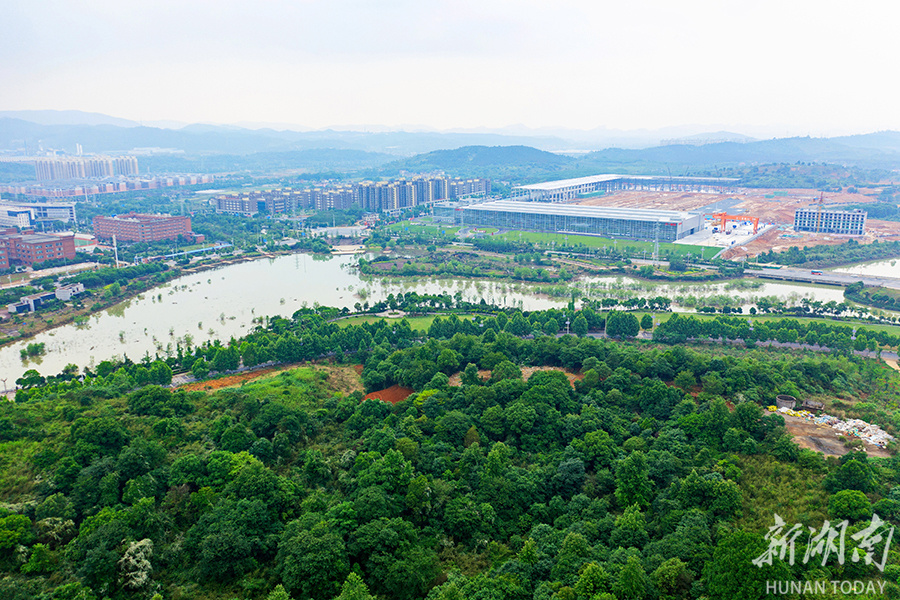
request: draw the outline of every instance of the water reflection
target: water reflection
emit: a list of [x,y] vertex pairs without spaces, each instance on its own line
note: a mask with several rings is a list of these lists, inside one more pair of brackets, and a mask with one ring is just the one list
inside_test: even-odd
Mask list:
[[[298,254],[224,266],[211,271],[187,275],[95,315],[81,323],[67,325],[25,341],[0,349],[0,374],[12,382],[35,363],[22,364],[19,351],[31,342],[45,342],[46,350],[38,369],[43,375],[59,373],[66,364],[93,366],[101,361],[126,355],[136,361],[146,354],[174,352],[177,346],[196,345],[215,338],[224,340],[244,335],[254,327],[256,318],[278,315],[288,317],[301,307],[317,305],[353,308],[356,303],[375,303],[400,292],[461,294],[463,299],[476,302],[481,300],[524,310],[534,310],[566,306],[569,297],[551,298],[535,292],[548,285],[489,280],[403,278],[385,279],[361,278],[352,266],[358,260],[352,256],[333,257]],[[726,289],[726,283],[693,285],[677,284],[651,284],[624,277],[594,278],[568,284],[591,298],[622,295],[626,297],[728,294],[739,299],[763,296],[807,297],[822,301],[841,300],[841,288],[768,283],[757,289]]]
[[859,264],[830,269],[836,272],[861,275],[876,276],[894,278],[900,279],[900,264],[897,259],[891,259]]

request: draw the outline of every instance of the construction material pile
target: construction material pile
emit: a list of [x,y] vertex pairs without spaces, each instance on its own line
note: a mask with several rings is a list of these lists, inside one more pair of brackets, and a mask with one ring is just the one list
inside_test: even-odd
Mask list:
[[830,426],[845,435],[859,438],[882,449],[895,438],[883,430],[877,425],[868,423],[858,419],[849,419],[845,421],[833,416],[822,413],[818,415],[804,410],[795,410],[787,408],[778,408],[769,405],[768,410],[810,421],[818,425]]

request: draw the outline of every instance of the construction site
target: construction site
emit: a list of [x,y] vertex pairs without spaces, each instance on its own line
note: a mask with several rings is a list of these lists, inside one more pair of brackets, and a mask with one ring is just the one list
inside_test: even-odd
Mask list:
[[876,201],[873,197],[858,193],[840,192],[823,193],[810,189],[777,189],[733,188],[724,193],[712,193],[697,191],[623,190],[575,201],[582,205],[632,209],[701,212],[705,218],[706,229],[700,236],[692,236],[678,241],[685,243],[726,248],[721,257],[729,259],[749,258],[771,250],[778,252],[794,246],[833,245],[852,239],[864,244],[877,240],[886,241],[900,240],[900,222],[866,219],[864,235],[846,235],[798,231],[794,229],[795,215],[799,208],[818,212],[840,210],[845,206],[864,204]]

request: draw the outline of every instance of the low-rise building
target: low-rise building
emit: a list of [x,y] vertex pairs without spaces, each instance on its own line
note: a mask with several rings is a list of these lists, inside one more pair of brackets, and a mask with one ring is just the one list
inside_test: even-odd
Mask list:
[[17,202],[0,201],[0,226],[7,227],[18,227],[22,229],[32,227],[39,222],[49,222],[58,221],[67,223],[76,221],[75,203],[51,202]]
[[11,264],[17,263],[27,265],[51,260],[64,258],[71,259],[75,257],[75,249],[74,234],[62,235],[40,234],[32,232],[17,233],[16,230],[8,230],[0,235],[0,246],[4,251],[0,257],[0,269],[9,268]]
[[504,200],[466,206],[452,212],[459,215],[463,226],[484,226],[505,229],[579,235],[594,235],[612,238],[674,242],[698,231],[703,227],[702,214],[679,211],[603,207],[544,202],[525,202]]
[[133,212],[111,217],[98,216],[93,219],[94,234],[99,239],[111,240],[114,235],[118,241],[143,242],[151,242],[170,239],[176,239],[180,236],[186,239],[193,239],[190,218],[186,216],[154,215],[134,213]]
[[34,312],[50,301],[55,300],[68,301],[73,297],[85,291],[85,286],[81,283],[62,285],[51,291],[46,291],[21,297],[18,303],[8,304],[7,309],[10,314],[26,312]]

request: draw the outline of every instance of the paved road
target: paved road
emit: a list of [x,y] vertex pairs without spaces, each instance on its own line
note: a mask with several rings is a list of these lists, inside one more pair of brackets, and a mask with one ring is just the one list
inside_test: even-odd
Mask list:
[[744,270],[745,275],[750,275],[762,278],[795,281],[832,285],[846,286],[858,282],[863,282],[865,286],[876,287],[883,287],[893,289],[900,289],[900,279],[878,276],[847,274],[843,273],[825,272],[821,275],[813,275],[809,269],[798,269],[782,268],[780,269],[748,269]]

